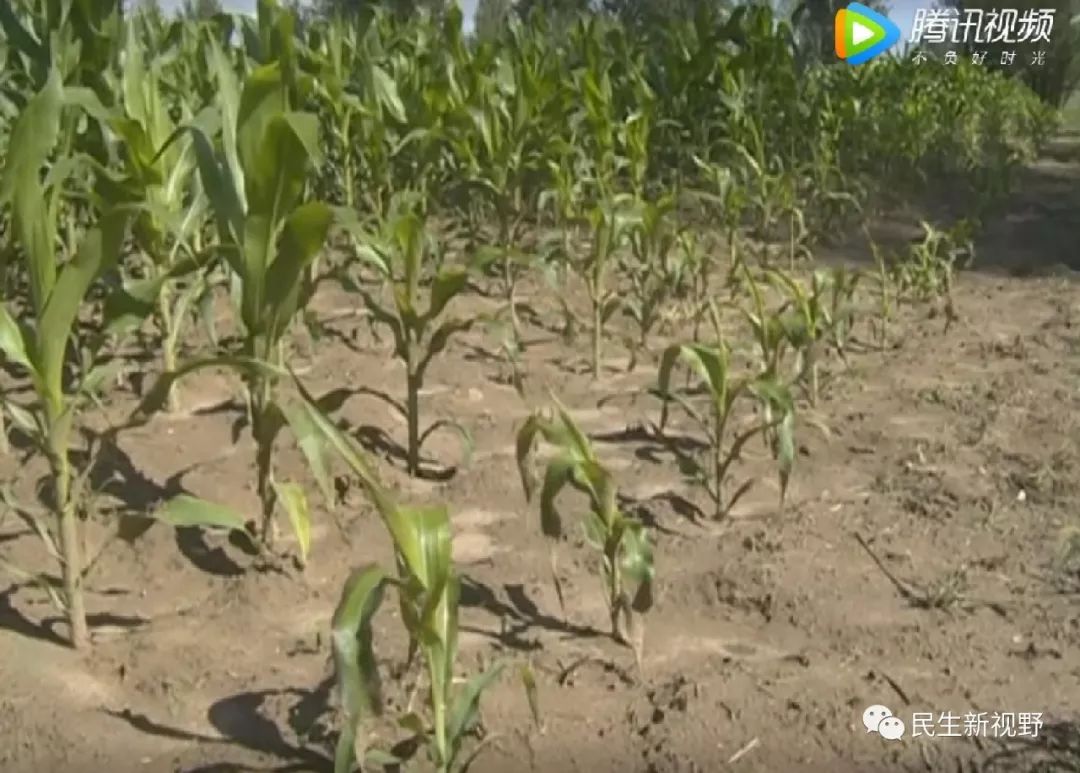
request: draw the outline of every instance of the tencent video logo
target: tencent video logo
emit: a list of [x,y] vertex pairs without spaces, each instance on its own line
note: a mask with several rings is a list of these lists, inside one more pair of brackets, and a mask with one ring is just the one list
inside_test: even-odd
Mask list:
[[884,52],[898,42],[900,35],[899,27],[883,15],[862,4],[854,2],[837,12],[835,18],[835,51],[838,57],[853,65],[862,64]]

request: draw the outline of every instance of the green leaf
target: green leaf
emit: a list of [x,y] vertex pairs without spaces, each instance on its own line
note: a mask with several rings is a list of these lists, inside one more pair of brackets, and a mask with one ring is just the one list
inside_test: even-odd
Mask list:
[[24,53],[39,66],[47,66],[49,51],[35,36],[32,29],[28,29],[23,25],[14,12],[15,5],[11,3],[4,3],[0,8],[0,23],[8,40],[12,42],[17,50]]
[[304,456],[328,507],[333,508],[335,501],[335,494],[330,476],[327,455],[327,441],[312,417],[307,406],[286,405],[281,409]]
[[306,414],[307,423],[303,425],[305,432],[317,432],[328,444],[332,446],[360,479],[369,494],[378,502],[387,498],[381,487],[377,473],[364,451],[355,440],[339,429],[320,409],[318,403],[306,389],[295,373],[290,371],[295,385],[303,400],[302,407]]
[[56,227],[56,211],[48,206],[39,174],[58,138],[62,96],[61,75],[53,68],[44,88],[29,101],[14,123],[5,153],[5,163],[0,181],[0,206],[10,202],[12,231],[27,257],[32,309],[40,313],[53,287],[57,270],[54,238]]
[[466,468],[470,465],[475,446],[474,439],[469,429],[459,422],[451,419],[440,419],[429,426],[418,438],[418,446],[422,448],[428,438],[441,429],[448,429],[453,431],[460,440],[463,453],[463,457],[460,466]]
[[372,619],[382,603],[384,588],[390,577],[377,565],[367,565],[354,571],[344,585],[341,597],[332,619],[332,644],[338,688],[345,716],[344,725],[335,750],[334,773],[352,773],[355,760],[355,741],[359,722],[367,715],[381,713],[381,691],[373,647]]
[[269,312],[266,334],[270,340],[278,340],[285,332],[296,312],[300,295],[303,273],[323,248],[333,219],[333,213],[330,207],[320,202],[311,202],[297,207],[285,220],[275,259],[265,276],[266,288],[265,304]]
[[553,539],[561,539],[563,532],[560,515],[555,505],[555,501],[558,495],[567,484],[571,482],[579,461],[569,454],[564,454],[550,461],[546,469],[540,495],[540,511],[542,532],[547,537]]
[[372,65],[370,69],[375,94],[380,103],[388,110],[393,118],[401,123],[405,123],[407,119],[405,108],[398,91],[397,85],[393,79],[384,69],[377,65]]
[[58,140],[60,128],[60,115],[63,98],[63,86],[60,72],[54,68],[49,73],[48,79],[41,91],[32,97],[12,127],[6,150],[3,173],[0,177],[0,205],[18,200],[20,190],[31,181],[38,184],[40,171]]
[[120,335],[139,328],[155,311],[157,298],[166,280],[165,276],[129,281],[109,294],[105,301],[103,311],[103,332],[107,335]]
[[380,507],[380,512],[409,573],[420,581],[435,603],[448,579],[451,568],[451,533],[449,516],[446,506],[404,506],[395,505]]
[[41,429],[37,414],[0,395],[0,403],[9,413],[15,424],[29,436],[36,441],[40,441],[41,437]]
[[527,501],[531,501],[534,493],[537,481],[533,467],[537,436],[540,431],[540,418],[534,414],[529,416],[519,429],[516,438],[516,462],[524,494]]
[[520,670],[520,674],[523,686],[526,692],[527,699],[534,724],[538,727],[542,727],[542,718],[539,695],[539,691],[534,669],[532,667],[531,663],[526,662],[521,665]]
[[290,482],[278,483],[274,482],[274,487],[279,501],[285,509],[287,513],[299,546],[301,563],[306,564],[311,544],[311,523],[310,512],[304,490],[300,485]]
[[422,316],[422,323],[425,324],[439,317],[451,300],[461,293],[465,289],[468,279],[468,272],[464,267],[443,268],[432,281],[429,310]]
[[62,398],[62,379],[65,354],[77,314],[90,287],[101,274],[117,263],[127,224],[127,216],[123,213],[110,213],[101,218],[98,226],[86,232],[75,257],[62,268],[42,311],[37,332],[37,348],[41,378],[46,391],[46,397],[58,407]]
[[154,513],[152,517],[175,527],[192,527],[217,528],[242,531],[246,529],[245,521],[242,515],[228,507],[185,494],[176,496],[161,507]]
[[483,693],[499,677],[506,667],[505,661],[498,661],[485,671],[472,677],[461,689],[455,699],[448,718],[447,733],[452,742],[456,747],[463,738],[474,726],[478,717],[480,700]]
[[652,550],[648,537],[648,532],[642,524],[634,521],[628,521],[622,536],[621,546],[620,566],[624,580],[639,585],[631,605],[636,613],[645,613],[652,607],[653,601],[652,587],[655,569]]
[[453,336],[470,330],[479,319],[474,317],[469,319],[457,320],[449,320],[440,325],[431,336],[427,344],[426,350],[423,354],[418,370],[419,374],[423,375],[433,359],[445,350]]
[[37,373],[29,358],[22,329],[4,305],[0,304],[0,348],[8,360],[25,368],[33,374]]
[[[137,328],[156,311],[158,299],[164,286],[169,282],[188,275],[200,268],[200,264],[197,258],[192,257],[178,260],[166,269],[152,277],[130,281],[109,293],[104,302],[102,325],[106,334],[119,335]],[[184,291],[187,293],[201,292],[202,285],[194,284]]]

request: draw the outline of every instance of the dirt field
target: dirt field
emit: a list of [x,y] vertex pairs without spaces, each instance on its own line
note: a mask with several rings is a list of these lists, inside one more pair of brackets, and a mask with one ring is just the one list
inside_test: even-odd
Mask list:
[[[548,553],[535,509],[524,502],[514,462],[513,431],[529,410],[482,352],[492,343],[479,334],[459,340],[433,368],[423,403],[426,420],[451,416],[471,427],[477,444],[472,464],[447,481],[409,482],[386,439],[401,441],[405,425],[375,392],[402,393],[402,370],[364,328],[340,322],[341,337],[319,342],[307,379],[315,392],[344,385],[356,390],[341,414],[390,458],[382,466],[410,497],[450,503],[463,582],[461,671],[471,673],[496,657],[532,662],[539,679],[544,728],[533,728],[523,690],[510,673],[483,699],[484,725],[493,738],[474,771],[967,771],[1080,770],[1080,573],[1055,566],[1064,526],[1080,523],[1080,294],[1074,270],[1080,270],[1080,172],[1075,143],[1062,142],[1025,174],[1010,204],[981,240],[975,269],[960,275],[955,298],[962,320],[948,332],[922,308],[904,311],[895,349],[854,351],[848,371],[831,358],[817,412],[829,435],[803,422],[789,505],[781,512],[759,443],[739,470],[765,477],[723,525],[695,519],[680,500],[700,498],[680,480],[670,457],[634,428],[657,412],[650,398],[624,396],[656,379],[649,362],[626,375],[624,352],[612,343],[610,369],[598,386],[580,368],[588,343],[568,345],[541,327],[528,328],[527,388],[538,399],[551,387],[592,434],[619,479],[627,507],[653,524],[659,589],[640,674],[630,652],[605,638],[606,612],[589,551],[572,541],[559,548],[568,607],[564,620],[550,583]],[[56,771],[328,771],[334,718],[328,623],[342,583],[352,566],[392,557],[384,529],[357,493],[348,493],[343,508],[348,541],[320,510],[310,565],[303,574],[255,573],[251,557],[222,538],[154,527],[132,540],[111,542],[89,579],[96,648],[86,660],[59,644],[63,626],[37,589],[12,586],[0,595],[0,770],[9,773]],[[232,441],[230,428],[240,416],[229,381],[207,376],[183,387],[187,415],[160,418],[123,438],[102,488],[138,511],[182,489],[255,512],[250,440]],[[890,742],[863,729],[862,712],[883,703],[910,726],[913,712],[1040,712],[1042,725],[1035,738],[922,737]],[[393,702],[404,702],[404,680],[392,678],[405,652],[394,605],[387,604],[375,635]],[[39,542],[8,518],[0,529],[0,552],[24,566],[45,560]],[[2,472],[20,497],[31,498],[43,466],[6,460]],[[339,293],[325,293],[317,303],[327,313],[354,302]],[[428,451],[446,464],[459,455],[450,437]],[[107,534],[100,524],[87,531],[92,550]],[[130,394],[107,407],[118,416],[131,406]],[[283,465],[297,472],[301,457],[288,448]],[[831,257],[858,257],[856,246]],[[552,308],[538,292],[529,302]]]

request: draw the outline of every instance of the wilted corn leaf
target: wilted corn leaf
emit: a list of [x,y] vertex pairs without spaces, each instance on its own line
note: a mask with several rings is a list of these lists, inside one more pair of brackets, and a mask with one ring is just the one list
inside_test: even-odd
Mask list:
[[286,511],[298,542],[301,564],[305,564],[310,551],[311,539],[311,518],[306,496],[302,487],[294,482],[275,483],[274,487],[277,493],[278,499]]
[[246,530],[244,517],[233,509],[189,495],[178,495],[159,508],[152,517],[177,528],[189,527],[218,528],[233,530]]

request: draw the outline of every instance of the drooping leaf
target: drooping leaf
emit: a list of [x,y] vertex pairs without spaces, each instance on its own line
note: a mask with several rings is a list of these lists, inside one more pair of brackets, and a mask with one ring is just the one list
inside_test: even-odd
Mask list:
[[288,516],[299,546],[301,564],[305,564],[310,553],[311,541],[311,518],[306,496],[302,487],[298,484],[291,482],[275,482],[274,487],[279,501],[285,509]]
[[360,721],[367,715],[377,715],[381,710],[381,692],[372,639],[372,619],[380,607],[388,577],[378,565],[367,565],[354,571],[344,585],[341,597],[332,619],[332,642],[337,682],[344,714],[344,725],[335,750],[334,773],[353,773],[356,735]]
[[154,518],[175,527],[189,527],[218,528],[230,530],[245,530],[245,519],[240,513],[226,506],[184,494],[172,498],[154,513]]

